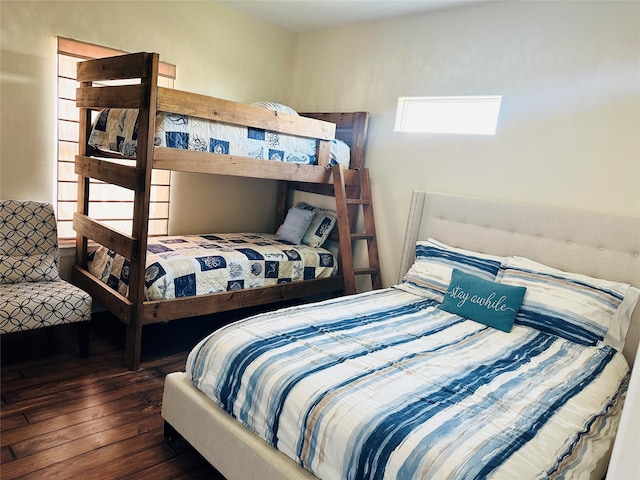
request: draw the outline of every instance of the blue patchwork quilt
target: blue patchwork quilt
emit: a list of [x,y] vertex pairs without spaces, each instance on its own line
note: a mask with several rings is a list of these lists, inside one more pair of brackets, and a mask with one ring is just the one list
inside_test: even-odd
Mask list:
[[[199,151],[269,160],[306,164],[316,164],[316,143],[314,139],[293,136],[267,130],[221,123],[195,117],[163,112],[159,112],[156,118],[154,141],[155,146]],[[138,111],[130,109],[106,109],[101,111],[93,126],[89,144],[96,148],[132,157],[136,155],[137,139],[137,121]],[[331,163],[337,163],[348,169],[350,161],[350,147],[340,140],[334,140],[330,146]]]
[[[337,262],[332,253],[325,249],[303,245],[296,245],[280,240],[274,234],[234,233],[159,237],[149,237],[145,282],[145,295],[147,300],[160,300],[274,285],[305,280],[329,277],[337,272]],[[89,255],[89,271],[94,275],[123,295],[128,293],[130,261],[103,246]]]

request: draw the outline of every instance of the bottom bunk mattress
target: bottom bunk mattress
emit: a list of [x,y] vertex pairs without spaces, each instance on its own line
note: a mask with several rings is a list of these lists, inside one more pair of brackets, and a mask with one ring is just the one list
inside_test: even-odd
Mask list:
[[[180,236],[150,237],[148,241],[145,283],[145,300],[162,300],[266,286],[272,286],[277,284],[330,277],[337,272],[337,262],[333,254],[326,249],[294,244],[279,240],[277,235],[262,233],[234,233],[230,234],[211,234]],[[89,272],[124,296],[128,294],[130,260],[102,246],[89,254]]]
[[186,371],[196,388],[266,442],[321,479],[358,479],[587,478],[605,463],[616,432],[630,372],[625,357],[610,346],[584,346],[526,326],[515,325],[509,334],[439,309],[435,301],[394,287],[258,315],[225,327],[202,340],[188,356]]

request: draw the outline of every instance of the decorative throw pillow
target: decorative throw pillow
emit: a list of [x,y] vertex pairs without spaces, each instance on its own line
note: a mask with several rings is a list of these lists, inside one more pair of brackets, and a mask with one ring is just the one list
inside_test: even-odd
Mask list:
[[53,281],[59,281],[59,260],[53,255],[41,254],[39,255],[16,256],[0,255],[0,283],[5,284],[28,282]]
[[442,302],[445,293],[450,282],[453,269],[457,268],[462,271],[478,276],[487,280],[494,280],[504,258],[454,247],[430,238],[425,241],[418,241],[416,245],[416,260],[404,277],[403,285],[415,293],[419,294],[437,301]]
[[313,208],[314,216],[311,223],[304,236],[302,242],[313,247],[318,247],[322,246],[330,234],[336,222],[337,218],[336,213],[332,211],[319,208]]
[[314,214],[313,210],[306,209],[296,205],[289,210],[284,222],[279,230],[279,238],[294,244],[300,244],[313,218]]
[[440,308],[447,311],[506,332],[510,332],[515,318],[525,296],[526,288],[502,284],[475,276],[454,268],[452,274],[451,280]]
[[619,350],[622,350],[631,312],[638,298],[638,290],[628,284],[600,279],[580,274],[561,271],[522,257],[509,257],[503,264],[497,278],[501,283],[526,287],[528,292],[514,323],[525,325],[585,345],[595,345],[599,342],[604,342]]

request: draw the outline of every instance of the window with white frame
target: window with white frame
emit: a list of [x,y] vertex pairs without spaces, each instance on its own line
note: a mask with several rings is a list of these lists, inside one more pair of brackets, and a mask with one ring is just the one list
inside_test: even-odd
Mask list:
[[495,135],[502,97],[498,95],[485,95],[483,96],[454,96],[420,97],[399,97],[396,116],[395,131],[400,132],[418,132],[448,134],[462,134]]
[[[77,83],[76,78],[76,69],[78,61],[126,54],[127,52],[58,36],[58,69],[57,73],[58,89],[57,182],[57,213],[59,238],[63,240],[76,237],[72,226],[73,214],[77,211],[78,179],[74,168],[75,156],[78,152],[79,130],[79,111],[75,104]],[[133,192],[118,186],[92,180],[91,196],[89,207],[90,216],[122,232],[131,232],[133,212]],[[168,233],[169,210],[170,172],[163,170],[153,170],[152,177],[149,228],[149,235],[163,235]],[[158,85],[173,89],[176,69],[175,65],[160,61]],[[121,159],[123,163],[135,165],[135,160]]]

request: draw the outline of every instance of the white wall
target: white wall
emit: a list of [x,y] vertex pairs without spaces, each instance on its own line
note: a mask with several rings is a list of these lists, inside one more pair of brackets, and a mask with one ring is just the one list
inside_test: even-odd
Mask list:
[[[290,102],[301,110],[368,110],[371,114],[367,161],[371,174],[385,286],[396,281],[411,189],[425,189],[572,207],[640,217],[640,2],[560,1],[547,2],[508,1],[482,4],[300,35],[293,71],[295,80]],[[503,104],[496,137],[393,133],[395,110],[398,95],[471,95],[475,94],[503,94]]]
[[[640,217],[640,2],[630,1],[522,1],[492,2],[324,31],[295,35],[212,2],[36,2],[0,1],[1,43],[0,62],[0,198],[54,199],[55,79],[55,35],[60,35],[132,51],[154,51],[178,66],[177,88],[244,102],[262,99],[281,101],[304,111],[370,111],[371,117],[367,162],[371,172],[384,282],[386,286],[395,282],[411,189],[419,188],[581,208]],[[270,229],[273,203],[274,187],[267,181],[174,174],[170,231],[177,233],[214,230]],[[398,95],[487,94],[504,94],[503,107],[496,137],[400,134],[392,132]],[[220,201],[234,204],[234,209],[210,207]]]
[[[3,0],[0,4],[1,32],[0,71],[1,132],[0,153],[0,198],[33,199],[51,201],[55,199],[56,59],[56,36],[63,36],[128,51],[150,51],[159,53],[162,60],[177,64],[176,88],[243,102],[267,99],[281,101],[291,69],[294,34],[244,15],[214,2],[187,1],[173,2],[121,1],[35,2]],[[199,176],[175,173],[173,181],[170,231],[180,233],[219,229],[233,231],[271,228],[275,191],[272,182],[225,177]],[[242,213],[232,215],[233,209],[212,207],[219,202],[235,205]],[[244,198],[238,193],[249,191],[262,198],[262,202],[254,202],[252,197]]]

